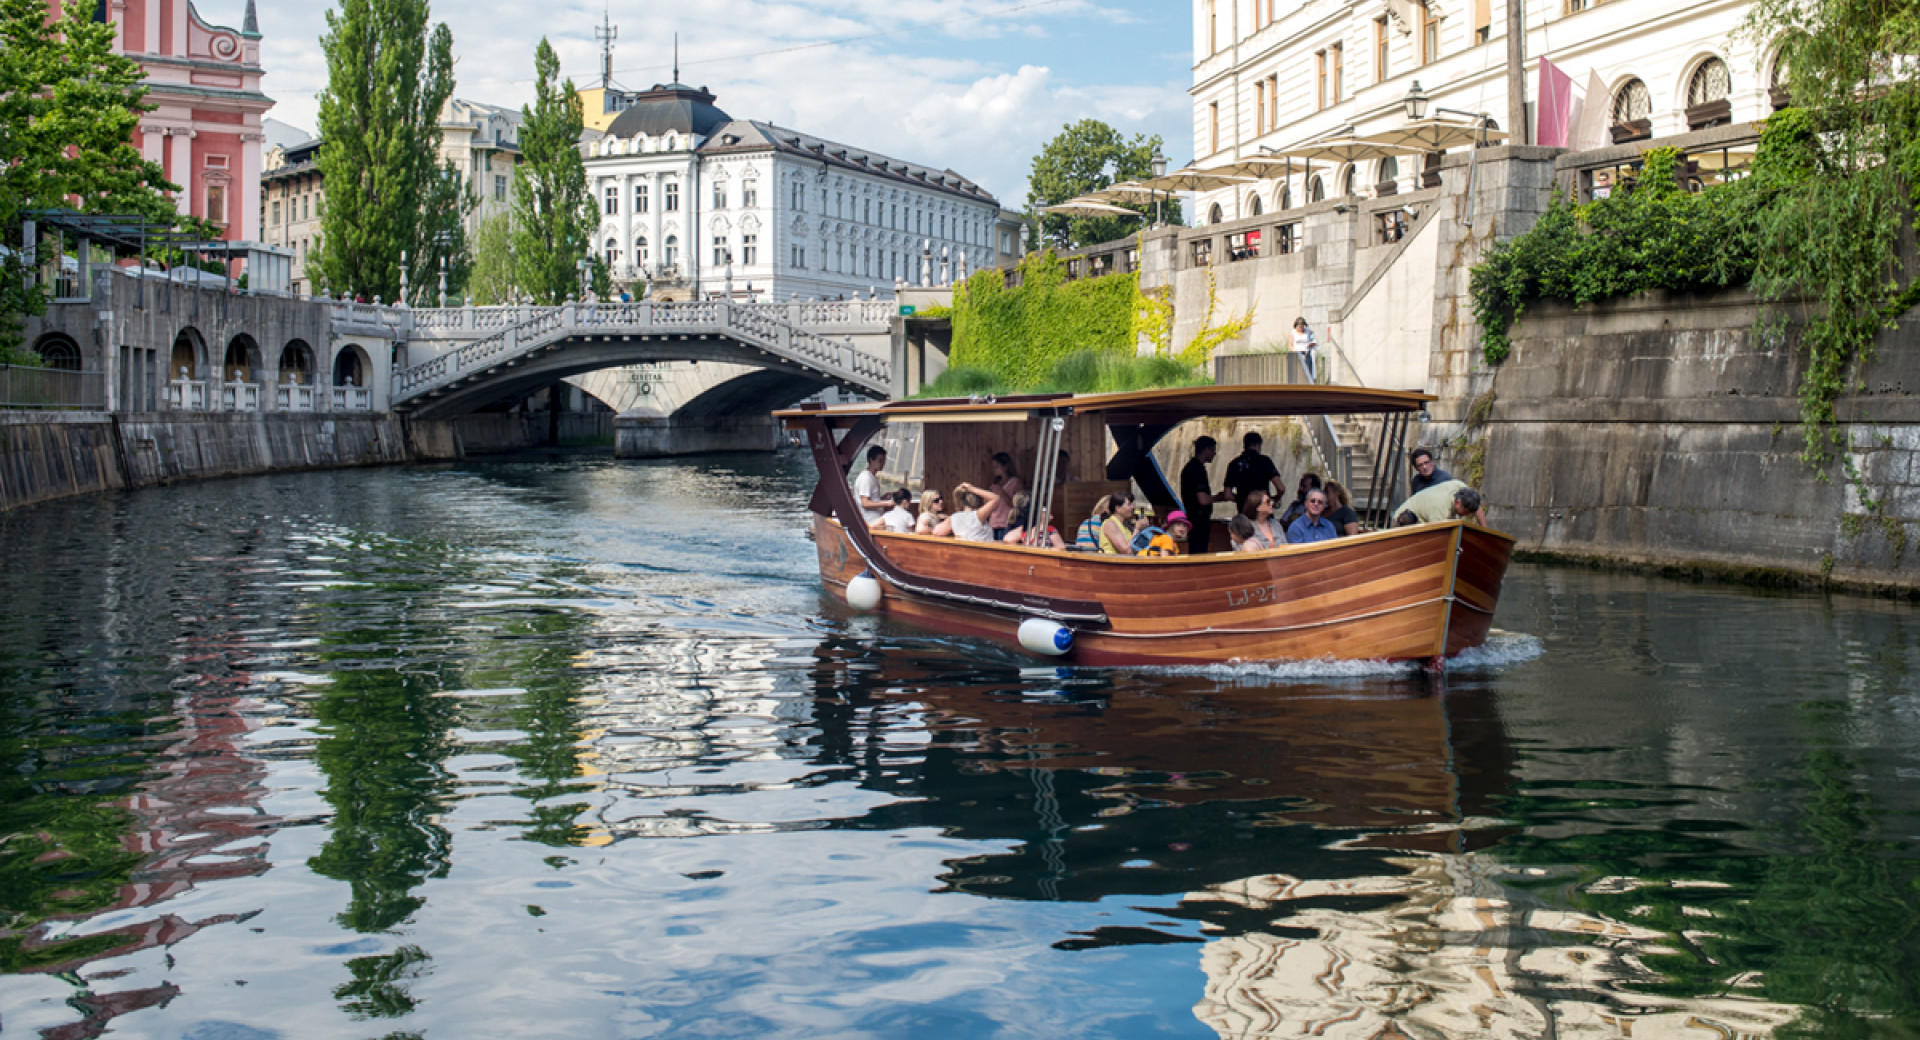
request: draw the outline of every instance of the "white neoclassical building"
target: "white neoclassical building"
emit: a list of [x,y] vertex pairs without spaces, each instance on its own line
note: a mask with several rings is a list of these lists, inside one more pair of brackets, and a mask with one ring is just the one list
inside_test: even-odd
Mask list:
[[759,121],[734,119],[716,107],[708,90],[675,83],[624,96],[624,108],[602,134],[590,130],[583,145],[588,178],[603,218],[595,249],[610,262],[617,283],[643,279],[659,290],[705,297],[729,292],[767,301],[891,294],[895,284],[937,284],[995,262],[1004,236],[998,201],[983,188],[950,170],[937,170]]
[[[1196,166],[1213,167],[1349,129],[1360,136],[1391,130],[1407,121],[1405,100],[1416,82],[1434,108],[1489,115],[1508,131],[1506,0],[1193,0],[1195,54],[1192,99]],[[1776,108],[1776,48],[1740,34],[1750,0],[1517,0],[1522,3],[1528,138],[1511,141],[1587,148],[1762,118]],[[1416,190],[1426,172],[1418,160],[1384,158],[1203,194],[1194,210],[1197,224],[1230,221],[1324,199]],[[1604,106],[1598,140],[1538,140],[1543,57],[1560,71],[1581,109]]]

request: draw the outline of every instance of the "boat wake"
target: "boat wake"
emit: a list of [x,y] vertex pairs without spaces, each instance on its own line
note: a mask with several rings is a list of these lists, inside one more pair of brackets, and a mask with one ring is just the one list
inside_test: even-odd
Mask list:
[[[1214,665],[1150,667],[1135,669],[1140,673],[1202,676],[1226,681],[1276,683],[1406,676],[1420,672],[1421,663],[1378,660],[1338,660],[1326,658],[1306,661],[1232,662]],[[1544,653],[1544,642],[1536,636],[1495,630],[1485,644],[1464,651],[1445,662],[1448,674],[1469,674],[1501,670],[1536,659]]]

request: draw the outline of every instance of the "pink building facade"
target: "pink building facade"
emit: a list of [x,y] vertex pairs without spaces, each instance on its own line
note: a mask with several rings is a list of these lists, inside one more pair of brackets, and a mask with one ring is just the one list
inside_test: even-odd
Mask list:
[[[240,30],[207,24],[188,0],[64,0],[96,8],[95,18],[103,16],[117,28],[117,49],[138,61],[145,72],[154,110],[143,115],[137,143],[146,157],[162,165],[168,180],[182,188],[175,201],[181,212],[221,224],[221,238],[236,241],[260,240],[260,179],[264,147],[263,118],[274,102],[261,91],[260,39],[254,2],[248,1]],[[56,11],[64,1],[51,0]]]

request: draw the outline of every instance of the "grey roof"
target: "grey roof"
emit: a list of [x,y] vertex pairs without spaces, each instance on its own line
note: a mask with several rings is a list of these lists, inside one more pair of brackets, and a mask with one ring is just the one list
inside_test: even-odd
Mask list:
[[982,202],[998,203],[989,192],[950,169],[937,170],[760,121],[734,120],[719,128],[697,149],[704,154],[770,150],[803,157],[830,166]]
[[607,134],[629,138],[637,134],[658,135],[672,131],[704,137],[732,118],[714,105],[715,97],[705,89],[674,83],[655,87],[634,95],[632,104],[617,116],[607,128]]

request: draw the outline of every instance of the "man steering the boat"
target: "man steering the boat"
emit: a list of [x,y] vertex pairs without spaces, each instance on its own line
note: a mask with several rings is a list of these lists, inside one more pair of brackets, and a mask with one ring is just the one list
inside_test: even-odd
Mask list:
[[1193,444],[1193,456],[1181,471],[1180,484],[1180,501],[1186,517],[1190,518],[1191,530],[1188,539],[1189,552],[1193,554],[1207,554],[1213,508],[1216,500],[1230,497],[1227,491],[1216,492],[1212,490],[1208,467],[1217,455],[1217,442],[1211,436],[1200,436]]

